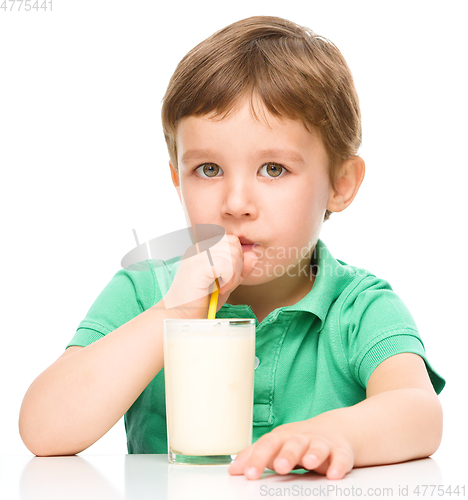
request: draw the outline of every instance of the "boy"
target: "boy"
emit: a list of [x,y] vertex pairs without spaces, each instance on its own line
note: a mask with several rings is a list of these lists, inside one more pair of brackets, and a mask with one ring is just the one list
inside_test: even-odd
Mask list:
[[217,317],[254,317],[257,321],[256,353],[259,361],[255,376],[253,444],[241,452],[228,470],[232,474],[245,474],[248,479],[259,478],[266,466],[284,475],[296,467],[314,470],[334,480],[344,477],[353,467],[392,463],[428,456],[438,449],[442,432],[442,412],[437,396],[445,381],[431,368],[412,316],[385,280],[333,258],[319,236],[324,220],[350,206],[364,178],[364,161],[356,155],[361,139],[360,110],[351,74],[338,49],[330,42],[293,23],[274,17],[254,17],[230,25],[195,47],[178,65],[164,98],[162,120],[170,157],[171,175],[190,225],[215,223],[225,228],[227,248],[217,245],[210,249],[215,275],[209,266],[193,265],[193,259],[174,259],[148,273],[120,270],[96,300],[63,355],[34,381],[24,398],[20,416],[20,432],[27,447],[37,455],[78,454],[102,436],[125,414],[129,453],[167,453],[162,338],[164,317],[205,318],[215,276],[220,282]]

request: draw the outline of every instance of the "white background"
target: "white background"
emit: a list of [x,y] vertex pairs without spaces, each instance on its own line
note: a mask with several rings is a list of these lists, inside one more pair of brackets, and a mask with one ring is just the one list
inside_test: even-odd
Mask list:
[[[0,365],[0,395],[1,455],[29,454],[18,435],[17,422],[22,398],[33,379],[60,355],[98,294],[119,269],[122,256],[134,246],[133,227],[142,241],[186,226],[171,178],[160,120],[161,101],[170,77],[180,59],[195,45],[229,23],[254,15],[277,15],[297,22],[332,40],[341,50],[353,72],[362,107],[364,139],[360,153],[366,161],[366,177],[357,197],[348,209],[326,221],[321,237],[336,258],[371,271],[389,281],[411,310],[421,332],[430,361],[448,383],[441,396],[445,411],[445,437],[436,457],[464,457],[465,423],[461,404],[466,397],[467,303],[466,239],[467,135],[467,46],[464,1],[306,1],[170,2],[105,0],[54,0],[53,12],[0,12],[0,118],[2,306]],[[82,454],[127,453],[122,419],[108,434]]]

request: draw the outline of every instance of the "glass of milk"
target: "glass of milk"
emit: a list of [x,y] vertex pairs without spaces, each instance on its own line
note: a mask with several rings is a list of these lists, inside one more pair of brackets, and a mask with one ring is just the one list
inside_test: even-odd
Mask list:
[[176,463],[206,465],[231,463],[240,451],[252,443],[253,396],[255,353],[255,319],[194,319],[190,320],[166,319],[164,323],[164,368],[169,462]]

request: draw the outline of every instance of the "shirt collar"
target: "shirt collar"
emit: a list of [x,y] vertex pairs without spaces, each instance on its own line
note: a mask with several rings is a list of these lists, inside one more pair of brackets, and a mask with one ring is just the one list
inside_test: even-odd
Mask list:
[[282,311],[302,311],[312,313],[320,319],[322,324],[320,328],[322,328],[330,308],[333,303],[348,285],[355,278],[355,272],[354,268],[341,261],[335,259],[332,255],[327,247],[319,238],[313,252],[311,260],[311,264],[316,264],[316,277],[312,288],[308,294],[295,304],[281,308]]

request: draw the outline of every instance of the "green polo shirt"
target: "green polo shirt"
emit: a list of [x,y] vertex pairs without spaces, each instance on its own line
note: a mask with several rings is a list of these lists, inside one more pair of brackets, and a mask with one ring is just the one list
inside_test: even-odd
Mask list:
[[[378,278],[369,271],[349,265],[333,257],[324,243],[319,239],[311,262],[317,266],[315,282],[310,292],[296,304],[275,309],[260,324],[250,306],[224,304],[215,317],[222,318],[254,318],[256,322],[256,355],[259,361],[255,374],[253,422],[253,442],[280,424],[308,419],[329,410],[353,405],[365,399],[367,382],[374,369],[386,359],[396,354],[407,352],[418,354],[424,359],[430,379],[438,394],[446,383],[433,369],[427,359],[423,344],[411,314],[387,281]],[[118,271],[93,304],[68,346],[86,346],[121,326],[161,300],[169,288],[179,266],[181,257],[177,257],[145,272],[122,270]],[[163,368],[146,388],[124,416],[129,453],[167,453],[164,372]]]

